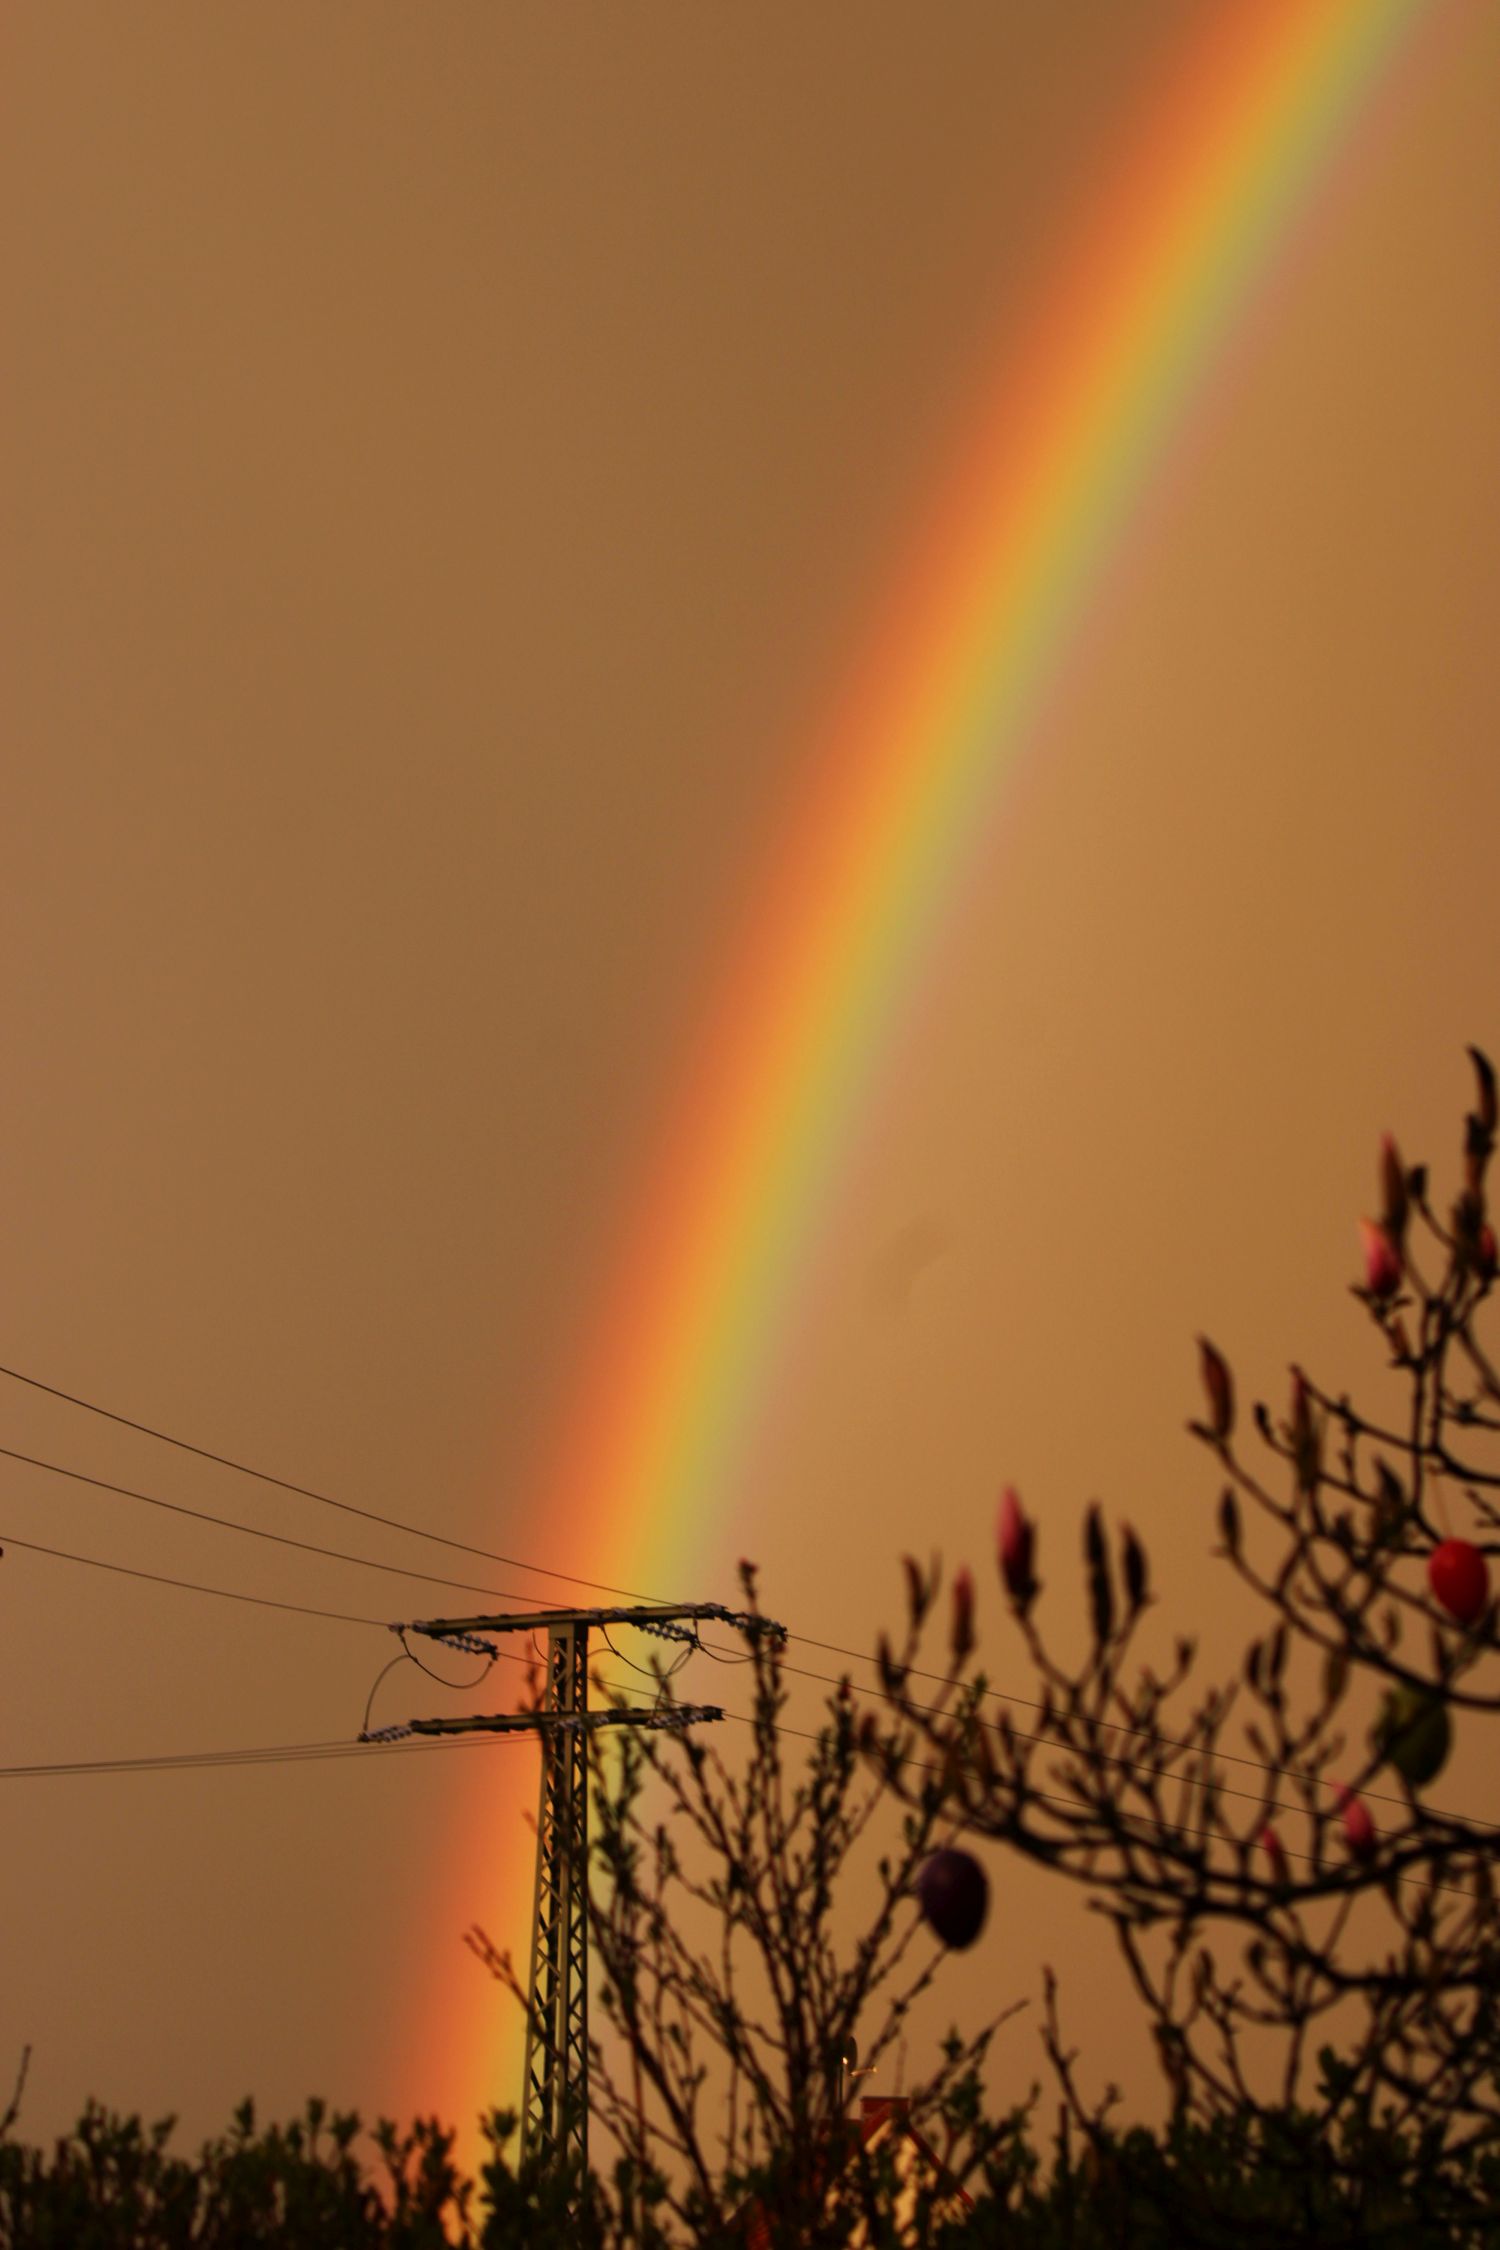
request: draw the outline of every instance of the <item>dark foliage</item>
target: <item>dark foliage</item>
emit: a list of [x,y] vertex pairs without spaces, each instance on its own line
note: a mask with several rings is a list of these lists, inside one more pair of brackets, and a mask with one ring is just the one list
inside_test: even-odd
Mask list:
[[[368,2169],[355,2150],[360,2121],[311,2101],[301,2122],[257,2130],[249,2103],[194,2162],[170,2150],[171,2120],[152,2126],[90,2106],[74,2131],[48,2152],[0,2141],[0,2243],[8,2250],[445,2250],[646,2250],[666,2239],[651,2221],[632,2220],[618,2194],[595,2181],[580,2210],[571,2210],[562,2184],[516,2173],[503,2154],[509,2119],[490,2119],[491,2155],[477,2184],[451,2165],[451,2137],[431,2121],[374,2130],[378,2164]],[[974,2188],[974,2209],[957,2225],[918,2213],[914,2236],[940,2250],[1237,2250],[1248,2240],[1315,2242],[1332,2250],[1498,2250],[1500,2213],[1500,2164],[1493,2155],[1461,2160],[1455,2197],[1412,2142],[1375,2130],[1333,2162],[1322,2116],[1309,2110],[1222,2117],[1207,2128],[1184,2118],[1158,2136],[1139,2128],[1073,2148],[1065,2109],[1045,2164],[1019,2111],[995,2137]],[[803,2250],[843,2250],[851,2237],[850,2205],[810,2210],[796,2193],[788,2206],[786,2163],[760,2167],[752,2184],[761,2209],[774,2216],[770,2242]],[[909,2242],[889,2221],[896,2180],[877,2156],[853,2191],[874,2219],[864,2239],[874,2247]],[[699,2250],[741,2250],[745,2228],[727,2222],[696,2233]]]

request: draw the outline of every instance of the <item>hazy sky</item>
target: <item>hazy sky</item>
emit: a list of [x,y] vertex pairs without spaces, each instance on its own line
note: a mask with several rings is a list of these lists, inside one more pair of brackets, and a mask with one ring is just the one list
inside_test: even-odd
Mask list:
[[[23,4],[0,27],[4,397],[4,1061],[0,1361],[359,1505],[587,1577],[593,1559],[527,1511],[525,1481],[574,1377],[583,1320],[725,936],[723,903],[795,773],[813,711],[888,578],[984,361],[1013,334],[1100,153],[1199,12],[1188,0],[753,6]],[[880,1084],[752,1446],[697,1538],[704,1596],[729,1597],[736,1555],[761,1559],[767,1605],[803,1633],[860,1646],[895,1615],[902,1547],[988,1561],[997,1486],[1013,1477],[1042,1520],[1042,1570],[1072,1631],[1078,1518],[1096,1494],[1152,1546],[1164,1628],[1238,1618],[1208,1557],[1215,1486],[1184,1436],[1199,1328],[1277,1396],[1290,1358],[1355,1382],[1377,1371],[1346,1293],[1381,1129],[1447,1165],[1467,1087],[1464,1041],[1500,1047],[1495,898],[1500,527],[1500,15],[1484,0],[1434,0],[1435,31],[1299,237],[999,815],[983,876]],[[535,1792],[533,1751],[7,1781],[0,2065],[35,2044],[24,2130],[58,2131],[89,2093],[208,2131],[245,2091],[282,2113],[313,2089],[369,2112],[476,2108],[503,2007],[459,1942],[471,1919],[511,1933],[530,1896],[518,1807]],[[374,1633],[157,1588],[9,1548],[0,1571],[0,1657],[12,1765],[350,1738],[388,1645]],[[397,1618],[473,1600],[237,1537],[4,1461],[0,1535],[310,1605]],[[277,1495],[0,1380],[0,1444],[269,1529],[441,1573],[444,1553]],[[1000,1864],[982,1963],[996,2002],[1105,1955],[1075,1902]],[[1129,2068],[1131,2009],[1087,1995],[1102,2076]],[[382,1689],[377,1719],[464,1705],[406,1670]],[[1452,1798],[1485,1813],[1494,1785],[1459,1746]],[[1025,2018],[997,2074],[1019,2093],[1039,2064]],[[990,1597],[991,1676],[1028,1691]]]

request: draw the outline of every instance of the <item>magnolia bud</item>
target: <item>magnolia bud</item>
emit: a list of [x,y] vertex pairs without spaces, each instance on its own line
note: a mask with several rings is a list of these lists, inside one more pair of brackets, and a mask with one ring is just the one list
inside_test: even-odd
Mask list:
[[1456,1250],[1460,1265],[1477,1268],[1481,1262],[1480,1233],[1486,1215],[1481,1187],[1477,1183],[1457,1198],[1452,1213]]
[[1037,1591],[1033,1575],[1034,1529],[1024,1514],[1014,1487],[1007,1487],[1002,1498],[998,1538],[999,1561],[1002,1578],[1013,1602],[1024,1612]]
[[1145,1553],[1131,1526],[1127,1523],[1122,1529],[1122,1568],[1128,1604],[1132,1614],[1139,1610],[1147,1598],[1147,1569]]
[[1298,1489],[1309,1494],[1317,1488],[1320,1471],[1320,1434],[1305,1379],[1300,1369],[1294,1369],[1291,1419],[1289,1429]]
[[1376,1845],[1376,1831],[1370,1814],[1363,1802],[1347,1785],[1340,1790],[1337,1802],[1348,1848],[1356,1857],[1363,1858],[1372,1853]]
[[1476,1198],[1482,1193],[1484,1175],[1493,1145],[1493,1135],[1487,1131],[1478,1117],[1471,1114],[1466,1121],[1464,1148],[1464,1174],[1466,1190]]
[[1398,1244],[1404,1233],[1407,1217],[1408,1201],[1406,1180],[1396,1143],[1390,1134],[1385,1134],[1381,1146],[1381,1177],[1384,1228]]
[[983,1928],[988,1906],[988,1881],[983,1869],[970,1853],[950,1847],[934,1853],[922,1867],[915,1885],[921,1912],[940,1940],[951,1949],[960,1950],[973,1944]]
[[1494,1278],[1497,1262],[1497,1245],[1494,1230],[1487,1221],[1479,1227],[1477,1250],[1479,1270],[1486,1281]]
[[1100,1512],[1098,1503],[1091,1503],[1086,1515],[1084,1544],[1089,1594],[1095,1640],[1101,1643],[1108,1639],[1113,1626],[1114,1602]]
[[1234,1408],[1232,1379],[1227,1364],[1209,1341],[1199,1336],[1200,1370],[1210,1407],[1210,1428],[1213,1436],[1221,1440],[1228,1436],[1233,1426]]
[[961,1665],[975,1646],[974,1623],[974,1609],[975,1593],[973,1576],[965,1565],[955,1575],[952,1592],[953,1611],[952,1618],[951,1645],[955,1665]]
[[883,1632],[878,1636],[876,1648],[876,1663],[884,1692],[890,1698],[894,1699],[899,1696],[904,1680],[904,1670],[895,1664],[887,1636]]
[[1375,1222],[1363,1217],[1359,1222],[1363,1248],[1366,1286],[1370,1294],[1379,1300],[1393,1295],[1399,1285],[1402,1274],[1401,1254],[1390,1233]]
[[1471,1626],[1483,1615],[1489,1600],[1489,1570],[1484,1554],[1472,1542],[1450,1536],[1433,1549],[1428,1559],[1428,1577],[1433,1595],[1460,1625]]
[[1486,1132],[1493,1134],[1500,1119],[1500,1106],[1497,1102],[1495,1073],[1486,1056],[1476,1047],[1470,1045],[1468,1052],[1475,1067],[1478,1084],[1478,1112],[1481,1125]]

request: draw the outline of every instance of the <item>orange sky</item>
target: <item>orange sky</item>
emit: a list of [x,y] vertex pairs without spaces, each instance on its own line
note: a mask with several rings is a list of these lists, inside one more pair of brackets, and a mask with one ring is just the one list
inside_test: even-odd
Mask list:
[[[936,466],[978,359],[1017,317],[1118,117],[1193,16],[1190,5],[905,8],[201,7],[16,6],[0,35],[6,773],[0,1361],[364,1505],[587,1575],[590,1557],[539,1544],[519,1484],[559,1397],[599,1261],[722,936],[722,903]],[[996,1486],[1014,1477],[1042,1519],[1044,1576],[1096,1493],[1152,1544],[1166,1623],[1232,1617],[1207,1558],[1213,1488],[1183,1435],[1202,1327],[1263,1387],[1295,1356],[1353,1382],[1372,1366],[1344,1293],[1380,1130],[1447,1161],[1472,1037],[1500,1049],[1493,920],[1500,355],[1500,19],[1480,0],[1446,0],[1450,31],[1304,243],[1084,652],[856,1152],[787,1366],[723,1522],[704,1526],[706,1595],[752,1550],[771,1606],[806,1633],[857,1644],[894,1615],[902,1546],[987,1558]],[[204,1774],[8,1781],[0,2058],[36,2047],[24,2129],[56,2132],[90,2093],[209,2131],[245,2091],[282,2112],[314,2089],[367,2111],[460,2108],[490,1999],[459,1932],[511,1910],[485,1857],[434,1859],[479,1808],[459,1758]],[[386,1647],[374,1636],[155,1590],[10,1550],[0,1571],[9,1764],[349,1736]],[[1,1463],[0,1533],[299,1601],[395,1617],[445,1598],[159,1516]],[[441,1571],[442,1553],[347,1526],[0,1383],[0,1443],[282,1531]],[[984,1963],[999,1996],[1036,1987],[1039,1959],[1089,1960],[1077,1904],[1002,1869]],[[1100,2074],[1129,2064],[1128,2008],[1097,2003]],[[1005,2090],[1024,2091],[1039,2061],[1029,2028],[1005,2048]],[[376,1716],[443,1705],[410,1673]],[[993,1677],[1026,1692],[991,1602]],[[1459,1756],[1454,1800],[1488,1808]]]

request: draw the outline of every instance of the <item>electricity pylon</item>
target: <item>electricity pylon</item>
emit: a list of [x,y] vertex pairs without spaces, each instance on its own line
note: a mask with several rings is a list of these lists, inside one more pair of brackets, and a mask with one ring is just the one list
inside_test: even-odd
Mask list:
[[779,1626],[711,1603],[566,1609],[419,1621],[390,1628],[397,1633],[417,1632],[442,1644],[493,1657],[497,1652],[484,1634],[548,1631],[545,1697],[538,1711],[416,1721],[363,1734],[363,1741],[389,1741],[412,1735],[531,1732],[541,1736],[542,1756],[522,2113],[522,2154],[570,2171],[579,2184],[586,2174],[588,2145],[588,1734],[601,1727],[681,1727],[723,1719],[717,1706],[660,1704],[648,1709],[589,1709],[588,1638],[591,1628],[622,1624],[695,1645],[697,1622],[712,1620],[780,1634]]

